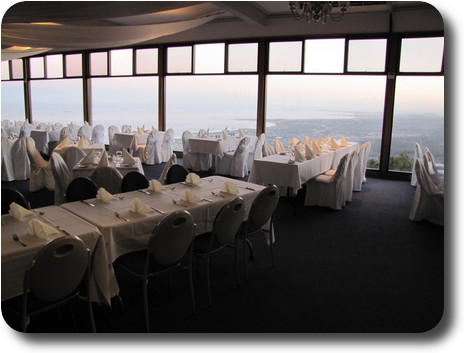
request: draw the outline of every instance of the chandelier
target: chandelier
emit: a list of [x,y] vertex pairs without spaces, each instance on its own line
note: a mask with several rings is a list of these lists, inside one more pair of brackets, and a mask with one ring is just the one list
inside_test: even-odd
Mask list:
[[[342,20],[349,6],[349,1],[328,2],[318,1],[310,1],[298,2],[292,1],[288,3],[293,16],[297,20],[306,19],[306,22],[316,22],[320,23],[325,24],[328,18],[334,22],[338,22]],[[334,10],[333,12],[334,6],[339,9],[335,14]]]

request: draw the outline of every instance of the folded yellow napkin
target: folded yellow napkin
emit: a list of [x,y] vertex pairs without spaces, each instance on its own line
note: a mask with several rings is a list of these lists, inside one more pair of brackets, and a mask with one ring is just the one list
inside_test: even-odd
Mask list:
[[95,152],[93,148],[92,150],[88,152],[88,153],[80,162],[81,165],[86,165],[94,163],[95,157]]
[[196,195],[190,189],[186,189],[181,199],[182,200],[191,203],[196,203],[202,200],[201,199],[201,198]]
[[336,140],[332,138],[330,142],[330,148],[334,150],[338,150],[340,148],[339,144],[335,141]]
[[294,151],[295,161],[298,162],[304,162],[306,159],[302,152],[300,150],[297,146],[294,147]]
[[299,141],[300,140],[296,138],[292,138],[291,141],[291,146],[294,147],[297,145],[298,145]]
[[109,166],[108,156],[106,150],[104,149],[100,160],[98,164],[98,167]]
[[345,137],[342,135],[340,139],[341,141],[341,145],[342,147],[346,147],[350,145],[349,144]]
[[18,204],[14,202],[12,202],[9,207],[9,214],[13,217],[18,220],[19,220],[34,214],[31,211],[26,209]]
[[148,190],[152,191],[157,192],[164,190],[165,190],[165,188],[158,180],[154,179],[152,179],[151,181],[150,179]]
[[310,160],[316,157],[316,155],[313,151],[311,147],[307,142],[305,145],[305,158],[309,160]]
[[145,204],[137,198],[136,198],[132,200],[131,205],[131,211],[135,213],[143,215],[150,212],[153,212],[153,209],[149,206]]
[[137,130],[138,134],[144,134],[144,129],[140,127],[138,127]]
[[102,187],[101,186],[98,190],[97,195],[97,199],[104,202],[109,202],[116,199],[116,197],[107,191]]
[[239,137],[241,138],[245,137],[245,134],[241,128],[238,129],[239,133]]
[[197,185],[197,184],[201,183],[201,178],[195,173],[189,173],[186,178],[185,182],[193,185]]
[[86,147],[85,146],[85,143],[84,136],[80,136],[80,138],[77,144],[77,147],[82,148]]
[[322,154],[320,153],[322,152],[320,147],[319,146],[316,142],[312,141],[311,144],[312,149],[316,155]]
[[129,153],[124,147],[122,151],[123,153],[123,163],[127,165],[132,165],[136,163],[136,161],[130,153]]
[[323,142],[323,141],[322,137],[318,137],[316,141],[315,142],[319,147]]
[[36,219],[32,219],[28,224],[30,234],[38,238],[44,239],[50,235],[54,234],[58,232],[57,229],[54,228]]
[[224,130],[221,131],[221,136],[223,140],[226,140],[228,137],[228,135],[226,131]]
[[62,148],[69,146],[69,139],[70,141],[69,134],[67,137],[66,135],[63,139],[55,148],[59,149]]
[[285,149],[282,142],[279,140],[275,140],[274,144],[276,152],[277,153],[284,153],[285,151]]
[[230,181],[226,181],[222,186],[221,190],[219,191],[226,193],[234,195],[238,195],[239,194],[239,190],[237,186],[234,182]]
[[311,142],[312,141],[310,137],[306,136],[305,136],[303,140],[303,144],[307,144]]

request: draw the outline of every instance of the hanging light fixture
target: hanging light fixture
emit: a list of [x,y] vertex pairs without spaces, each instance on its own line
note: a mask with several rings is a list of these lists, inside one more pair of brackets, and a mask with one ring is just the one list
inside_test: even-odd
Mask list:
[[[288,3],[294,18],[297,20],[306,19],[306,23],[315,22],[325,24],[328,18],[334,22],[338,22],[342,20],[349,6],[349,1],[326,2],[320,1],[308,1],[300,2],[292,1]],[[334,13],[334,3],[338,9],[337,13]]]

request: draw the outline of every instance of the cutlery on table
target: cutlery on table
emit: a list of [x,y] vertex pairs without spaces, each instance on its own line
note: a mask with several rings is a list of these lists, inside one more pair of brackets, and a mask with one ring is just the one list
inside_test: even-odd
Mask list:
[[167,213],[163,211],[154,207],[149,206],[153,209],[153,210],[159,213],[163,214]]
[[71,233],[70,233],[58,225],[54,223],[47,218],[43,216],[45,213],[45,212],[35,209],[34,211],[39,213],[40,217],[45,221],[51,225],[58,230],[61,231],[67,235],[71,235]]
[[136,190],[138,191],[145,194],[150,195],[151,195],[151,193],[145,190],[140,189]]
[[88,205],[92,207],[96,207],[95,206],[94,204],[84,200],[81,200],[81,202]]
[[118,218],[120,218],[126,221],[127,222],[131,221],[130,220],[124,217],[118,213],[119,212],[114,211],[115,216]]
[[257,191],[255,189],[247,186],[238,185],[238,187],[253,191]]
[[28,245],[26,244],[20,239],[16,233],[13,233],[12,236],[13,240],[20,243],[20,244],[25,247]]
[[209,203],[214,202],[212,200],[201,197],[201,200],[208,202],[211,202]]
[[211,191],[212,195],[215,196],[225,198],[227,197],[219,193],[217,193],[213,191]]
[[174,204],[184,207],[188,207],[186,206],[183,204],[182,204],[174,199],[172,200]]

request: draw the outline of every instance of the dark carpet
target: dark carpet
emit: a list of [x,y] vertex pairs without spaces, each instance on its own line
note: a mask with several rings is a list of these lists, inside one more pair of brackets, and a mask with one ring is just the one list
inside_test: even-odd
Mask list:
[[[331,332],[336,333],[400,333],[425,332],[432,329],[441,319],[444,306],[444,228],[425,222],[410,222],[407,217],[415,190],[408,182],[373,179],[368,179],[361,192],[355,193],[352,202],[339,212],[319,207],[302,207],[299,198],[296,203],[282,198],[275,213],[275,243],[276,269],[272,269],[269,249],[262,236],[253,237],[254,259],[249,261],[250,281],[237,286],[235,278],[234,249],[227,249],[213,257],[211,271],[213,306],[208,307],[206,291],[204,262],[197,263],[194,276],[198,314],[192,315],[186,273],[181,271],[170,280],[162,277],[150,287],[150,320],[152,332],[195,333],[307,333]],[[142,284],[114,266],[120,286],[123,309],[115,299],[112,308],[94,304],[97,332],[145,332],[141,292]],[[75,332],[69,312],[65,310],[45,314],[32,321],[29,332]],[[53,194],[44,190],[29,194],[26,182],[2,182],[2,186],[14,187],[24,192],[34,208],[53,203]],[[89,328],[84,303],[75,303],[73,312],[76,317],[78,331],[88,332]],[[2,303],[3,316],[14,329],[18,323],[7,302]],[[163,165],[144,168],[148,178],[157,178]]]

